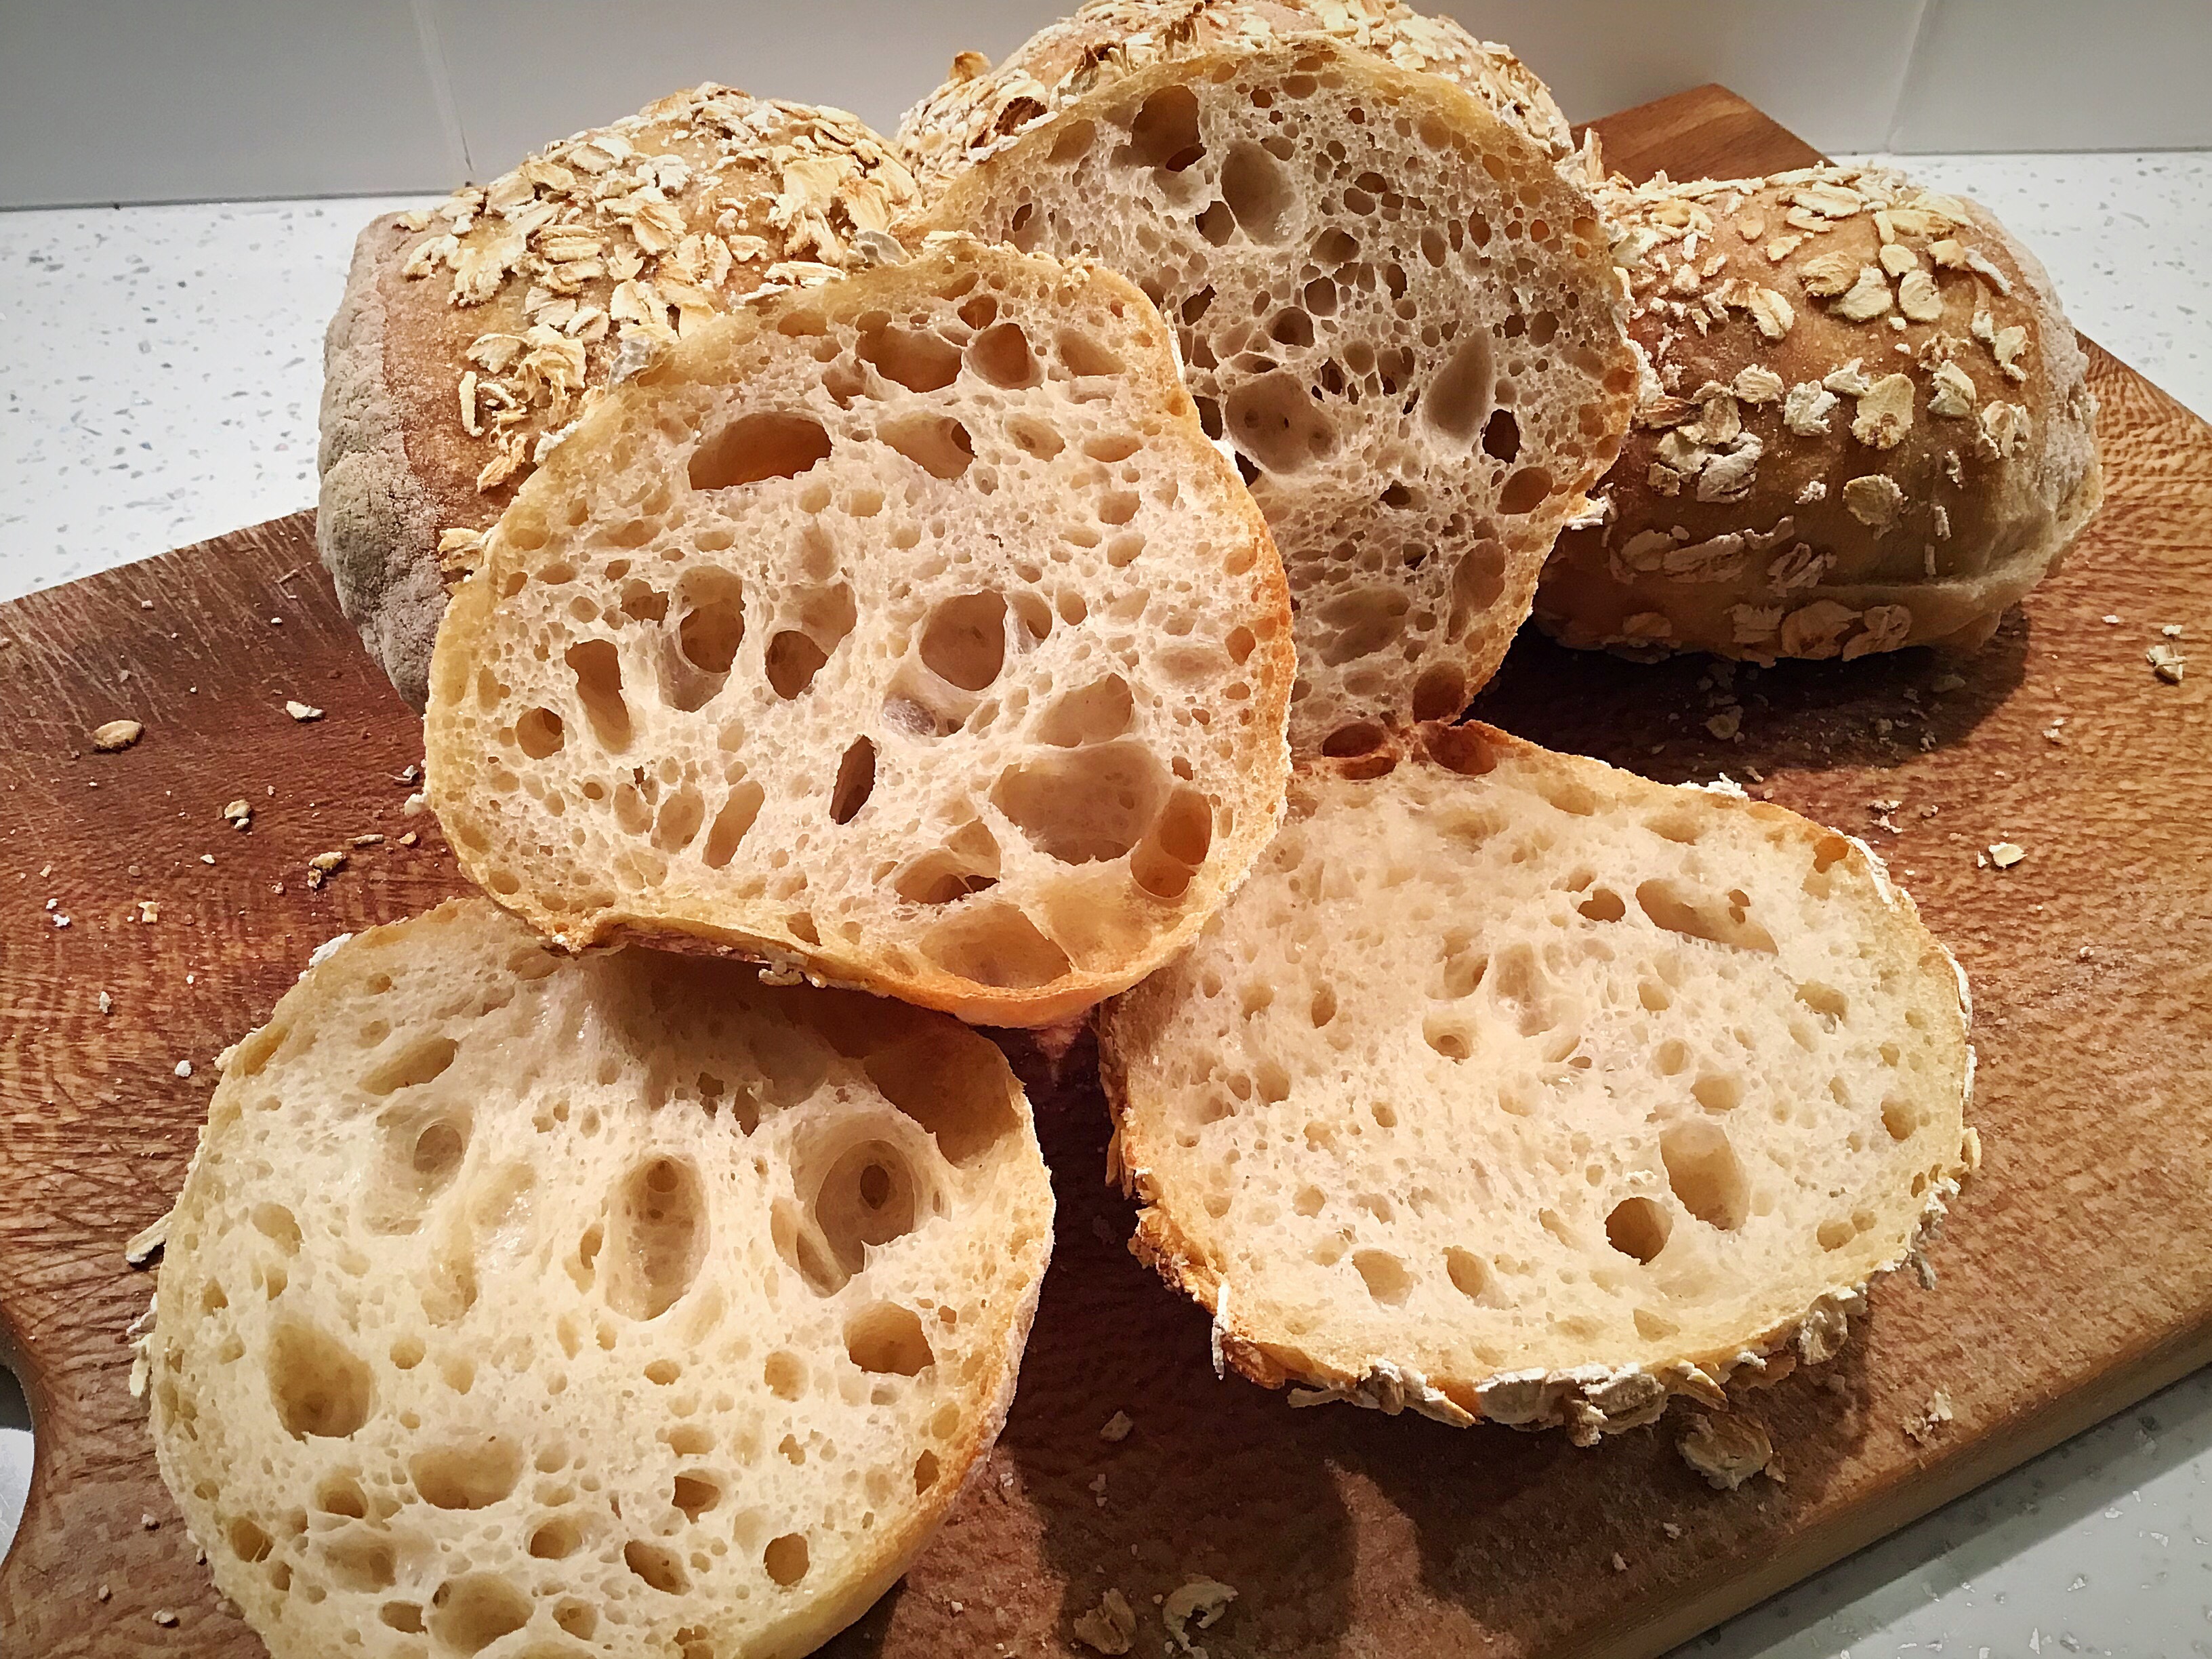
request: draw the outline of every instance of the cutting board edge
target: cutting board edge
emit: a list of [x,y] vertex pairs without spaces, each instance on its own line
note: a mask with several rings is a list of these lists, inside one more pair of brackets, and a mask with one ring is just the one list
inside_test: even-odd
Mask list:
[[[1645,1659],[1686,1640],[1981,1486],[2071,1437],[2121,1411],[2212,1360],[2212,1321],[2108,1360],[2100,1371],[1960,1453],[1954,1462],[1934,1467],[1789,1542],[1764,1565],[1732,1582],[1700,1592],[1632,1629],[1571,1651],[1595,1659]],[[127,574],[142,580],[171,560],[238,537],[312,526],[312,508],[23,596],[34,602],[84,584]],[[2178,417],[2200,426],[2199,419],[2141,374],[2130,371],[2154,408],[2151,419]],[[22,1371],[27,1346],[0,1313],[0,1358]],[[26,1383],[35,1428],[43,1411],[67,1416],[67,1401],[47,1393],[42,1399]],[[33,1467],[33,1495],[39,1490],[39,1470]]]
[[1984,1437],[1955,1460],[1932,1464],[1921,1478],[1906,1481],[1790,1540],[1765,1565],[1711,1589],[1611,1641],[1562,1653],[1559,1659],[1662,1659],[1675,1649],[2011,1473],[2062,1443],[2109,1419],[2212,1363],[2212,1318],[2197,1327],[2137,1352],[2117,1356],[2103,1372],[2021,1419],[2009,1431]]

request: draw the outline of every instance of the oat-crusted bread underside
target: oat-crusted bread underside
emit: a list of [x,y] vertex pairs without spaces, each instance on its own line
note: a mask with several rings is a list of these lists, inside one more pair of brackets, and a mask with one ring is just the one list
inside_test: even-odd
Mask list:
[[483,568],[457,592],[437,644],[426,734],[429,794],[467,873],[497,899],[575,949],[623,936],[722,948],[991,1024],[1036,1025],[1066,1018],[1136,981],[1186,942],[1247,870],[1279,817],[1288,763],[1283,733],[1292,665],[1282,569],[1252,501],[1200,430],[1158,312],[1120,276],[948,237],[907,261],[748,306],[611,392],[523,489],[488,541]]
[[708,82],[659,100],[637,114],[548,145],[485,186],[465,186],[431,210],[378,218],[359,237],[344,295],[325,340],[318,542],[344,612],[410,706],[423,706],[431,647],[450,580],[556,434],[587,406],[623,358],[675,339],[766,283],[822,273],[869,257],[872,242],[915,199],[914,181],[884,141],[846,112],[753,97]]
[[[1255,15],[1249,30],[1159,35],[1144,54],[1107,55],[1054,84],[1044,115],[944,176],[909,227],[961,229],[1030,249],[1093,257],[1137,282],[1177,327],[1187,380],[1207,428],[1235,453],[1282,553],[1296,606],[1299,663],[1290,732],[1295,753],[1355,753],[1419,718],[1455,716],[1494,670],[1522,619],[1559,528],[1614,458],[1636,382],[1602,227],[1587,193],[1559,175],[1553,154],[1443,76],[1405,70],[1324,33],[1285,33]],[[900,135],[913,155],[919,111]]]
[[2003,613],[2056,566],[2096,510],[2102,490],[2087,361],[2041,264],[1978,204],[1927,190],[1891,169],[1824,165],[1760,179],[1610,184],[1599,192],[1631,287],[1631,335],[1649,362],[1632,431],[1586,521],[1566,531],[1544,572],[1535,620],[1566,643],[1641,655],[1692,649],[1743,659],[1845,658],[1924,644],[1972,650],[1988,640]]
[[1050,1245],[1053,1200],[1022,1091],[995,1047],[950,1019],[842,993],[763,985],[750,966],[634,950],[566,959],[488,902],[471,898],[350,939],[315,966],[229,1058],[169,1231],[146,1358],[160,1468],[216,1577],[278,1659],[473,1652],[802,1655],[863,1612],[917,1553],[1004,1421]]
[[1337,1399],[1463,1422],[1567,1426],[1579,1442],[1654,1419],[1674,1392],[1724,1404],[1720,1386],[1739,1365],[1765,1374],[1833,1351],[1869,1279],[1903,1261],[1978,1151],[1961,1117],[1972,1073],[1963,976],[1863,846],[1772,805],[1650,781],[1474,726],[1425,728],[1410,750],[1299,772],[1289,822],[1246,885],[1188,954],[1103,1012],[1100,1042],[1123,1182],[1144,1204],[1133,1249],[1213,1310],[1221,1358],[1259,1382],[1301,1385],[1293,1404]]

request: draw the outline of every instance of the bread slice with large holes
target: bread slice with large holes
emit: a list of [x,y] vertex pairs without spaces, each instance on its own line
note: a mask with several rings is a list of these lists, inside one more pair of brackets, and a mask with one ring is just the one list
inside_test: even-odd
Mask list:
[[635,949],[565,958],[496,908],[475,897],[351,939],[316,965],[228,1058],[169,1231],[144,1357],[159,1466],[216,1577],[278,1659],[495,1652],[800,1655],[858,1616],[904,1570],[990,1446],[1007,1410],[1051,1243],[1053,1199],[1023,1093],[997,1048],[950,1018],[843,993],[767,985],[749,965]]
[[526,484],[489,539],[483,569],[456,594],[436,646],[427,730],[428,793],[468,873],[501,901],[573,947],[629,936],[731,951],[993,1024],[1036,1025],[1066,1018],[1134,981],[1185,943],[1242,876],[1279,821],[1288,763],[1284,732],[1292,659],[1283,570],[1252,500],[1200,429],[1158,312],[1114,274],[945,237],[902,264],[762,301],[693,337],[604,400]]
[[[1233,451],[1282,552],[1296,607],[1298,668],[1290,736],[1297,754],[1359,752],[1418,719],[1455,716],[1495,669],[1522,620],[1559,528],[1612,462],[1629,416],[1637,376],[1601,218],[1585,190],[1561,176],[1559,152],[1445,74],[1402,68],[1332,33],[1296,5],[1117,0],[1047,28],[986,76],[948,86],[908,115],[898,137],[925,188],[925,208],[901,229],[957,228],[1047,252],[1092,256],[1137,282],[1177,326],[1187,377],[1209,431]],[[1453,72],[1449,57],[1415,50],[1413,62]]]
[[1765,1376],[1834,1352],[1869,1279],[1905,1261],[1979,1152],[1961,1116],[1972,1076],[1964,976],[1864,846],[1779,808],[1727,793],[1662,785],[1475,726],[1424,728],[1405,749],[1299,774],[1288,823],[1247,884],[1184,957],[1103,1011],[1100,1042],[1123,1182],[1144,1203],[1133,1249],[1213,1310],[1218,1359],[1307,1405],[1334,1399],[1444,1419],[1567,1427],[1580,1442],[1653,1419],[1674,1392],[1721,1404],[1732,1371]]

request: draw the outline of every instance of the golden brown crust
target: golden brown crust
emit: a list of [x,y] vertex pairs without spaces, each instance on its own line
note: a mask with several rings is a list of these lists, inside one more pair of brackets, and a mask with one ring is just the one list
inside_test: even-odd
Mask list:
[[1560,161],[1574,149],[1566,120],[1543,83],[1503,45],[1478,40],[1454,21],[1419,14],[1396,0],[1091,0],[1070,16],[1047,26],[993,68],[977,53],[959,54],[945,82],[906,112],[896,137],[926,198],[933,198],[953,177],[1004,148],[1024,131],[1060,112],[1067,105],[1159,61],[1227,50],[1248,51],[1303,36],[1319,35],[1372,53],[1400,69],[1434,74],[1457,83]]
[[452,571],[473,561],[477,543],[552,441],[598,396],[623,355],[667,344],[766,283],[803,280],[880,256],[890,220],[915,202],[914,181],[887,143],[845,112],[756,98],[713,82],[662,98],[638,114],[548,146],[488,185],[464,187],[428,213],[386,216],[365,230],[327,348],[319,541],[346,611],[411,704],[425,700],[429,647]]
[[1693,648],[1737,658],[1855,657],[1915,644],[1979,645],[2003,611],[2054,566],[2097,506],[2100,493],[2086,360],[2039,264],[1977,205],[1920,189],[1891,170],[1820,166],[1759,179],[1610,185],[1599,193],[1632,284],[1630,333],[1650,365],[1635,422],[1587,520],[1562,536],[1535,602],[1536,620],[1565,642],[1643,653]]

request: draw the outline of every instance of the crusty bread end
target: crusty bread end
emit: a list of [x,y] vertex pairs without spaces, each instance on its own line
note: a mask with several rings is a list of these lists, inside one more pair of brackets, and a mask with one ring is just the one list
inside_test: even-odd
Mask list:
[[1979,1153],[1961,1118],[1972,1082],[1964,976],[1866,847],[1781,809],[1734,795],[1665,786],[1471,726],[1425,728],[1405,750],[1300,772],[1289,823],[1248,884],[1188,952],[1101,1015],[1102,1071],[1116,1117],[1115,1172],[1143,1205],[1133,1249],[1212,1310],[1222,1359],[1302,1405],[1336,1400],[1446,1420],[1565,1427],[1581,1442],[1653,1419],[1677,1392],[1723,1405],[1723,1382],[1829,1357],[1870,1280],[1907,1260]]
[[279,1659],[495,1652],[803,1655],[861,1613],[902,1571],[986,1456],[1006,1414],[1052,1241],[1053,1197],[1021,1088],[994,1045],[945,1018],[840,993],[765,985],[751,968],[629,951],[565,958],[489,903],[473,897],[351,939],[317,963],[227,1060],[199,1150],[172,1218],[144,1360],[160,1468],[222,1589]]

